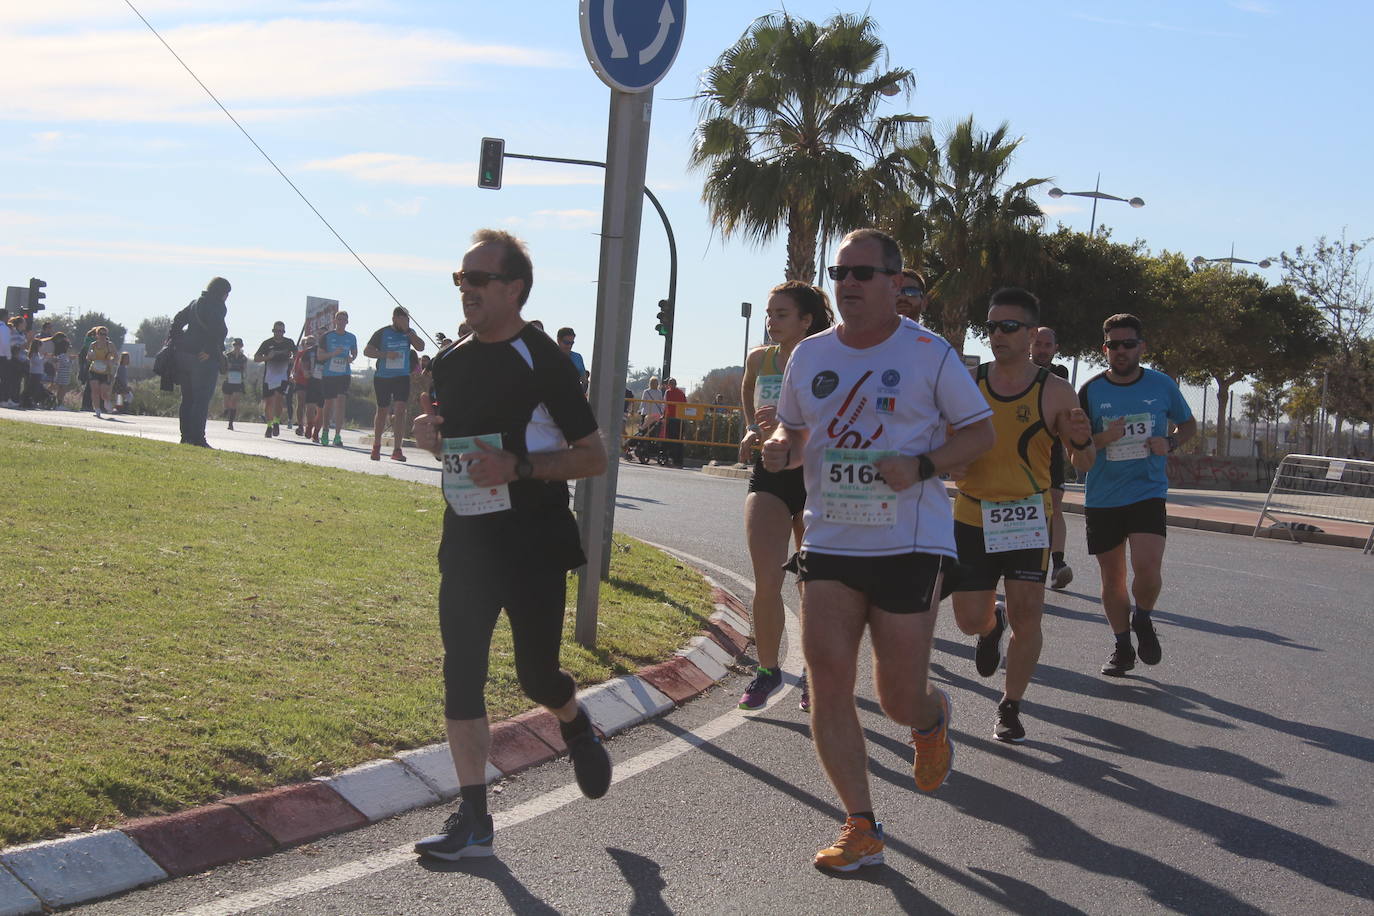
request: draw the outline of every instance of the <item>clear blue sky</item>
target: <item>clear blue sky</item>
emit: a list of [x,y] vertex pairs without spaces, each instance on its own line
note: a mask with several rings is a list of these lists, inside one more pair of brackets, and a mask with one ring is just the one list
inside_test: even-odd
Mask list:
[[[1195,255],[1259,259],[1347,228],[1352,239],[1373,235],[1367,45],[1374,18],[1366,4],[1232,0],[935,4],[896,0],[870,0],[893,64],[916,70],[917,91],[888,109],[928,115],[938,128],[970,113],[987,126],[1006,120],[1025,141],[1011,172],[1016,177],[1049,177],[1067,190],[1090,190],[1100,170],[1104,192],[1147,200],[1142,210],[1104,203],[1098,214],[1118,238]],[[139,7],[429,331],[453,331],[460,315],[449,276],[475,227],[505,226],[529,240],[537,278],[525,316],[577,327],[586,353],[594,327],[601,171],[507,161],[505,190],[477,190],[475,158],[482,135],[505,137],[510,152],[604,159],[608,92],[584,60],[574,0],[492,3],[389,0],[135,0]],[[99,308],[127,326],[181,308],[216,273],[231,279],[230,331],[250,341],[265,337],[278,316],[298,327],[307,294],[341,299],[361,334],[387,323],[392,304],[120,0],[48,0],[3,5],[0,22],[0,282],[23,286],[31,275],[46,279],[51,310]],[[776,2],[687,0],[686,38],[673,70],[656,91],[648,179],[672,218],[681,257],[674,373],[687,385],[714,367],[739,363],[744,344],[739,302],[762,303],[784,269],[780,244],[758,249],[713,235],[700,202],[700,176],[686,171],[698,75],[758,16],[779,8]],[[667,294],[667,248],[654,213],[646,208],[631,361],[657,366],[663,345],[653,329],[657,300]],[[1052,219],[1086,230],[1090,200],[1041,198]],[[792,14],[822,19],[839,9],[834,1],[792,0]]]

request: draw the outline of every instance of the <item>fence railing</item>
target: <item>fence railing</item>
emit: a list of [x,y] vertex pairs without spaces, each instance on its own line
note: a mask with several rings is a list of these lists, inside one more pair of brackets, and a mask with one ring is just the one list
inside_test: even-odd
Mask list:
[[1374,461],[1346,459],[1307,455],[1288,455],[1279,463],[1255,528],[1256,535],[1267,519],[1287,529],[1290,536],[1296,539],[1292,522],[1279,516],[1348,522],[1370,526],[1371,530],[1364,547],[1364,554],[1374,553]]
[[640,398],[626,398],[626,420],[622,436],[623,445],[637,441],[702,447],[708,450],[729,450],[727,457],[736,457],[744,425],[742,409],[738,406],[689,402],[668,403]]

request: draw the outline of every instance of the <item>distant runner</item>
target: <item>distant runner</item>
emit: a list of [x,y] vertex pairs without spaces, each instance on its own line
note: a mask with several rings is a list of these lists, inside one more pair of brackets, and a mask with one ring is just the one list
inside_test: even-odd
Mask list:
[[383,434],[390,416],[393,435],[393,449],[390,458],[403,463],[406,459],[402,447],[406,429],[406,414],[410,395],[411,375],[414,370],[412,351],[424,350],[425,343],[410,326],[410,316],[403,307],[398,306],[393,310],[392,323],[378,330],[373,334],[364,350],[364,355],[377,361],[373,383],[377,402],[371,460],[379,461]]
[[[1065,448],[1057,438],[1052,447],[1050,471],[1050,491],[1053,508],[1050,531],[1051,545],[1051,559],[1050,588],[1062,591],[1073,579],[1073,569],[1065,563],[1066,527],[1062,510],[1065,480]],[[1035,364],[1048,369],[1062,379],[1069,380],[1070,375],[1068,367],[1052,361],[1059,350],[1056,332],[1051,327],[1043,326],[1036,329],[1031,345],[1031,357]]]
[[324,404],[322,427],[318,440],[321,445],[328,445],[329,427],[332,419],[335,430],[333,445],[343,447],[342,431],[351,376],[351,365],[358,355],[357,338],[346,330],[349,319],[347,311],[339,311],[334,315],[333,330],[321,335],[317,348],[316,358],[321,366]]
[[280,421],[285,418],[289,425],[289,418],[284,415],[284,395],[296,349],[295,342],[284,336],[286,328],[284,322],[278,321],[273,324],[273,335],[261,343],[254,356],[254,361],[264,363],[263,401],[266,424],[265,437],[280,436]]
[[223,405],[227,419],[227,428],[233,431],[241,396],[245,386],[244,382],[248,357],[243,348],[242,338],[234,338],[230,350],[221,355],[221,372],[225,375],[222,385]]
[[[1146,348],[1140,319],[1125,313],[1111,316],[1104,323],[1104,353],[1110,368],[1089,380],[1079,392],[1080,404],[1091,420],[1098,455],[1086,481],[1085,518],[1089,553],[1097,557],[1101,574],[1103,607],[1117,642],[1101,673],[1120,677],[1134,668],[1137,652],[1131,641],[1132,630],[1137,635],[1139,660],[1150,665],[1159,664],[1163,653],[1150,616],[1162,587],[1162,566],[1167,528],[1166,498],[1168,487],[1165,456],[1196,435],[1197,423],[1175,382],[1165,374],[1139,365]],[[1128,596],[1126,562],[1128,544],[1134,576]]]

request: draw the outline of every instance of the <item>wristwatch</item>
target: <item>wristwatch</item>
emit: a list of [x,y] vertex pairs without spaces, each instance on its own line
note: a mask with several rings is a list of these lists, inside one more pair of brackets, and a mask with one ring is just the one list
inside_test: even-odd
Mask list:
[[1171,453],[1177,449],[1179,443],[1176,437],[1171,435],[1165,437],[1168,444],[1168,452]]
[[935,468],[933,463],[927,454],[917,455],[918,469],[918,478],[923,481],[935,476]]
[[761,427],[756,423],[751,423],[746,426],[746,429],[748,432],[761,433]]
[[533,466],[528,456],[522,456],[517,461],[515,469],[518,480],[529,480],[533,475]]

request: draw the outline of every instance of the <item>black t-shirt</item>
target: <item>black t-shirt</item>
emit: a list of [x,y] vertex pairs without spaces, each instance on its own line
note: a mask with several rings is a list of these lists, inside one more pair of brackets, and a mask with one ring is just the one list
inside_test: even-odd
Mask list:
[[288,338],[278,339],[274,336],[265,340],[256,351],[254,359],[265,359],[269,364],[273,364],[279,367],[288,362],[294,357],[296,350],[296,344]]
[[1068,380],[1070,375],[1068,367],[1062,364],[1052,363],[1048,368],[1056,375],[1063,379]]
[[[443,418],[442,436],[449,437],[501,434],[503,448],[517,455],[556,450],[597,431],[597,423],[580,387],[577,370],[549,337],[528,323],[516,337],[506,341],[485,344],[472,335],[438,354],[430,364],[437,409]],[[570,516],[568,487],[566,481],[518,480],[509,483],[511,511],[461,517],[449,510],[445,514],[446,533],[454,523],[482,526],[505,515],[532,521],[553,516]]]

